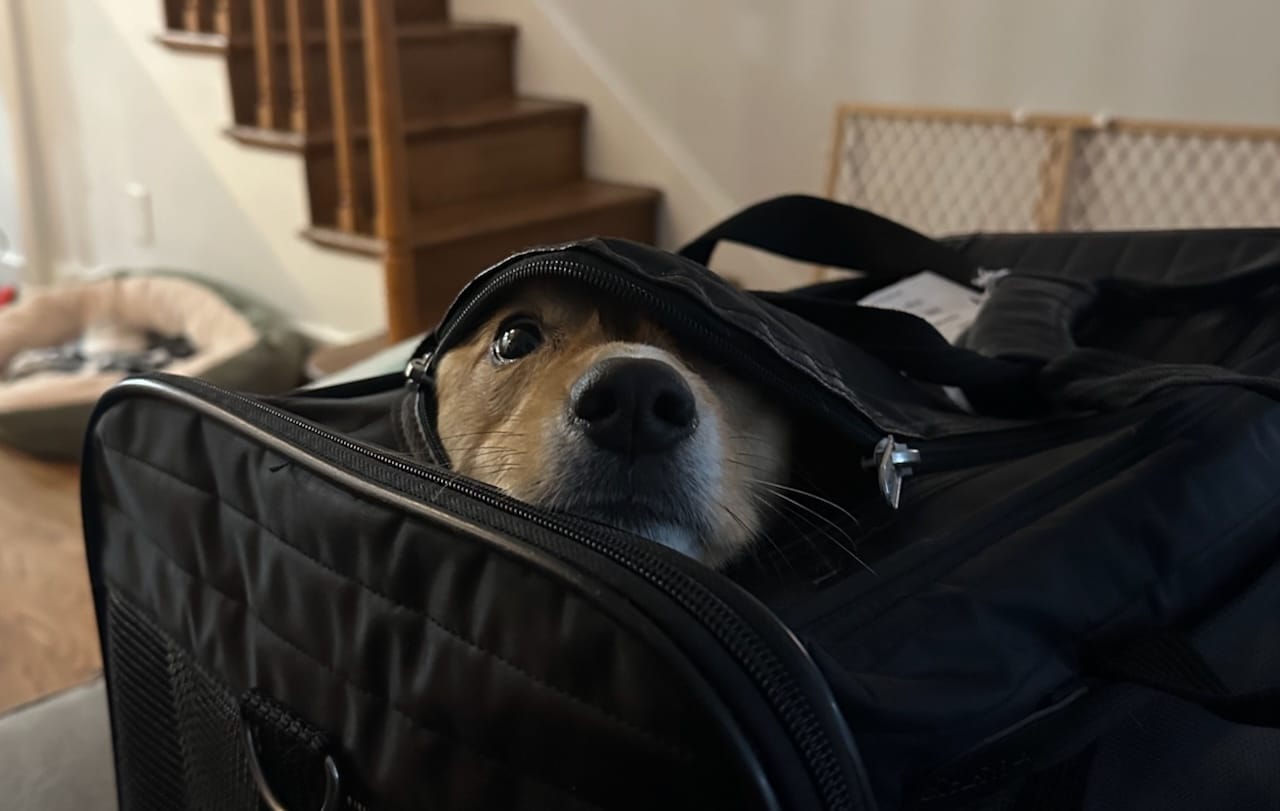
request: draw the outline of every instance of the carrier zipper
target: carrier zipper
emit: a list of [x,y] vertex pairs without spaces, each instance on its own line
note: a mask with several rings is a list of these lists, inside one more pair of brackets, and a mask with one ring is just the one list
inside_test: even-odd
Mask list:
[[870,455],[860,461],[864,469],[875,470],[881,496],[893,508],[897,508],[901,498],[903,480],[910,476],[938,473],[996,463],[1053,448],[1067,442],[1080,441],[1130,423],[1133,417],[1133,411],[1115,411],[1068,419],[1059,424],[1065,433],[1046,431],[1046,424],[1039,423],[1020,428],[963,434],[927,440],[902,440],[891,433],[882,437]]
[[429,379],[428,370],[431,355],[427,355],[422,357],[413,357],[407,364],[404,371],[405,378],[413,385],[420,387],[428,383]]
[[[450,337],[468,323],[479,302],[508,286],[536,278],[567,277],[595,287],[613,295],[638,301],[671,319],[668,323],[679,322],[684,329],[697,334],[723,352],[745,359],[755,372],[775,385],[778,392],[787,392],[792,390],[779,373],[747,354],[734,350],[731,339],[710,328],[704,319],[689,317],[682,309],[658,296],[639,284],[601,270],[587,263],[559,258],[526,260],[499,272],[478,291],[470,296],[460,311],[443,326],[433,351],[411,359],[405,367],[404,375],[409,384],[420,390],[430,385],[433,360],[448,346]],[[889,505],[896,509],[900,500],[902,479],[912,471],[899,465],[888,466],[877,464],[879,485],[883,496]],[[859,437],[869,444],[871,439],[878,440],[876,456],[883,442],[879,429],[857,409],[852,409],[853,424]],[[427,430],[427,442],[438,460],[447,459],[433,431]],[[910,448],[917,463],[920,459],[920,452]]]
[[[641,302],[653,311],[659,312],[688,331],[697,334],[723,352],[746,360],[755,372],[775,385],[777,392],[789,392],[794,388],[783,380],[783,376],[754,357],[735,350],[731,339],[709,327],[704,319],[690,317],[680,308],[637,283],[603,271],[585,262],[556,258],[525,260],[497,273],[477,292],[468,296],[460,311],[443,325],[433,351],[411,359],[405,367],[404,375],[409,384],[421,391],[430,385],[433,361],[449,344],[450,338],[468,323],[479,302],[508,286],[535,278],[568,277],[618,296]],[[875,465],[882,497],[896,510],[900,500],[903,478],[913,471],[901,464],[876,461]],[[876,443],[875,457],[879,457],[884,443],[879,428],[855,408],[850,410],[853,419],[850,424],[864,444]],[[438,460],[447,459],[432,431],[428,429],[426,440]],[[907,448],[917,464],[921,458],[919,450]],[[821,394],[830,394],[823,388]]]
[[903,479],[913,473],[913,466],[921,462],[922,456],[919,450],[903,443],[898,442],[893,435],[887,435],[876,446],[871,457],[863,461],[863,468],[874,468],[877,472],[877,479],[882,496],[889,506],[896,510],[900,502]]
[[[465,325],[480,302],[507,286],[540,277],[567,277],[594,287],[612,295],[644,304],[649,310],[660,313],[672,324],[678,323],[685,331],[695,333],[710,343],[725,356],[744,356],[729,337],[711,328],[705,319],[690,316],[685,309],[657,295],[639,283],[605,271],[586,262],[557,258],[525,260],[495,275],[477,292],[471,296],[458,314],[441,331],[435,354],[447,347],[451,336]],[[744,359],[760,374],[779,387],[779,391],[789,390],[780,374],[747,354]],[[870,439],[878,431],[863,414],[855,411],[858,427],[865,427],[864,438]]]
[[[641,303],[649,310],[660,314],[665,325],[679,325],[680,329],[711,345],[723,357],[735,357],[768,382],[780,393],[794,392],[796,380],[788,381],[782,373],[738,348],[733,338],[711,327],[704,318],[693,317],[687,310],[657,295],[641,284],[615,273],[610,273],[583,261],[559,258],[523,260],[497,273],[478,291],[469,295],[466,304],[441,327],[434,351],[418,359],[421,364],[410,364],[405,375],[416,385],[421,386],[431,377],[433,360],[448,346],[453,335],[468,324],[480,301],[513,284],[537,278],[570,278],[622,299]],[[859,410],[850,406],[847,410],[850,420],[847,426],[858,439],[871,447],[884,432]],[[804,388],[829,396],[830,391],[803,375],[791,375],[802,379]],[[807,399],[801,393],[792,396],[798,403]],[[845,398],[839,398],[842,404],[847,405]]]
[[[1150,445],[1192,423],[1202,413],[1214,407],[1212,401],[1185,403],[1161,428],[1121,453],[1110,456],[1093,466],[1080,471],[1068,481],[1042,487],[1016,509],[999,512],[986,521],[957,527],[955,535],[948,539],[945,549],[939,550],[917,566],[886,577],[839,607],[843,620],[853,626],[864,626],[904,596],[916,592],[926,583],[936,580],[957,561],[970,558],[985,539],[1005,537],[1007,529],[1038,513],[1048,499],[1073,497],[1080,491],[1079,487],[1111,474],[1147,457]],[[806,623],[821,623],[830,617],[834,611],[826,611],[809,619]]]
[[[480,303],[507,286],[537,278],[571,278],[614,296],[641,304],[658,315],[665,325],[678,325],[685,333],[708,344],[723,357],[735,357],[775,391],[801,405],[834,398],[841,406],[840,424],[857,442],[872,450],[870,456],[860,460],[861,468],[874,471],[882,499],[895,510],[900,502],[905,477],[995,462],[1058,444],[1060,438],[1044,435],[1044,424],[1031,425],[1024,431],[1011,429],[931,439],[885,431],[853,404],[805,375],[791,371],[786,375],[755,355],[738,350],[732,337],[700,317],[622,274],[632,274],[622,262],[602,257],[624,273],[611,273],[584,261],[559,257],[541,258],[536,254],[497,270],[476,292],[470,293],[457,311],[446,316],[432,350],[409,361],[403,373],[409,384],[420,391],[430,389],[434,362],[449,345],[453,336],[469,324]],[[426,430],[428,443],[439,461],[446,458],[432,430]],[[886,448],[894,449],[886,459]]]
[[602,543],[566,521],[486,487],[386,454],[247,396],[192,378],[157,373],[133,379],[140,382],[152,381],[173,389],[228,399],[402,473],[455,492],[568,539],[614,561],[679,603],[714,635],[760,689],[779,716],[806,764],[826,808],[848,811],[860,807],[840,765],[835,744],[823,728],[812,706],[776,655],[743,618],[690,575],[652,553],[645,545],[620,536],[618,544]]

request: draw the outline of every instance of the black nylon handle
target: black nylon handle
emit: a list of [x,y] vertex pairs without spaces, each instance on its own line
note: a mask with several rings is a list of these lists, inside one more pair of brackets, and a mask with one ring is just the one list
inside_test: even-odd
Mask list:
[[901,224],[859,208],[808,195],[787,195],[769,199],[748,207],[711,228],[681,248],[680,255],[706,265],[718,242],[727,240],[800,261],[858,271],[881,277],[900,277],[923,270],[930,270],[953,279],[964,280],[971,279],[976,268],[958,252]]

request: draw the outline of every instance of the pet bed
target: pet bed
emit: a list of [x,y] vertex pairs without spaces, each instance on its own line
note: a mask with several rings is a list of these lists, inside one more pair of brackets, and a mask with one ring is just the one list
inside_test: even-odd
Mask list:
[[[158,336],[167,341],[179,340],[187,349],[168,357],[162,366],[166,372],[199,378],[235,390],[268,393],[287,390],[298,384],[307,343],[274,311],[246,295],[195,275],[172,271],[120,271],[102,278],[24,294],[19,302],[0,311],[0,370],[8,370],[16,356],[33,349],[67,350],[90,330]],[[78,456],[84,428],[99,395],[130,372],[120,364],[86,364],[82,368],[36,371],[0,381],[0,442],[42,457],[71,460]]]

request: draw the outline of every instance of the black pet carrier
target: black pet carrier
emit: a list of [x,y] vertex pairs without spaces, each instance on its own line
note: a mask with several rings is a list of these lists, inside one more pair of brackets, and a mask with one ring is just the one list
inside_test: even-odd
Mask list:
[[[1280,230],[966,236],[934,241],[870,214],[809,198],[781,198],[746,210],[677,254],[602,238],[523,252],[479,274],[401,374],[276,398],[248,396],[161,374],[125,381],[102,400],[86,441],[82,506],[108,684],[121,808],[135,809],[486,809],[1280,809]],[[687,346],[751,381],[784,406],[801,432],[795,455],[841,510],[813,523],[837,522],[856,544],[857,561],[799,531],[721,573],[646,540],[517,501],[446,469],[433,436],[433,360],[463,338],[510,283],[537,277],[568,278],[637,307]],[[782,293],[742,293],[702,266],[722,238],[853,272],[842,280]],[[973,298],[975,318],[954,342],[915,314],[858,303],[928,272]]]

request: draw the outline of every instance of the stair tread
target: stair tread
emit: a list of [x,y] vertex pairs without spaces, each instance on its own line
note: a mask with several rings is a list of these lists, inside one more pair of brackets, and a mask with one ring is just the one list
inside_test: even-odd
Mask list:
[[201,32],[192,32],[183,30],[169,29],[155,35],[155,41],[173,50],[197,52],[202,53],[225,53],[228,46],[228,38],[221,33]]
[[[448,132],[518,124],[541,118],[586,115],[586,106],[579,102],[527,97],[515,97],[484,101],[451,111],[428,116],[421,116],[405,123],[405,135],[409,138],[427,137]],[[334,135],[329,131],[319,131],[305,135],[287,130],[274,130],[246,125],[235,125],[226,130],[230,136],[244,143],[275,149],[299,151],[310,145],[330,145]],[[361,126],[352,133],[354,140],[368,139],[367,129]]]
[[427,38],[462,34],[485,35],[515,35],[517,28],[513,24],[501,22],[475,21],[444,20],[440,21],[427,21],[397,24],[396,29],[398,36],[402,38]]
[[[587,179],[518,193],[485,197],[436,206],[416,212],[411,221],[408,235],[410,244],[416,248],[447,244],[486,234],[542,223],[552,222],[591,211],[627,204],[656,203],[661,193],[652,188]],[[303,235],[322,246],[369,255],[379,255],[382,251],[382,242],[372,235],[347,233],[331,227],[313,226],[304,230]]]
[[645,187],[586,179],[546,188],[539,188],[515,193],[484,197],[431,207],[414,213],[409,231],[412,243],[418,247],[452,242],[488,233],[559,219],[586,211],[620,205],[658,200],[658,190]]
[[309,141],[308,137],[294,131],[271,129],[249,125],[233,125],[226,128],[224,132],[234,139],[244,144],[271,149],[294,152],[299,152],[306,148]]
[[[401,40],[414,40],[448,38],[461,36],[515,36],[517,29],[513,24],[497,22],[445,20],[397,23],[395,29],[397,38]],[[230,36],[229,45],[238,48],[251,48],[255,46],[252,33],[242,32]],[[322,45],[328,40],[325,30],[312,28],[303,33],[304,41],[310,45]],[[192,36],[222,36],[224,48],[228,41],[223,35],[193,35],[186,32],[170,30],[161,36],[165,42],[171,37],[179,39]],[[360,26],[347,26],[343,33],[348,41],[358,41],[364,35]],[[272,39],[280,47],[289,42],[287,33],[273,32]]]

